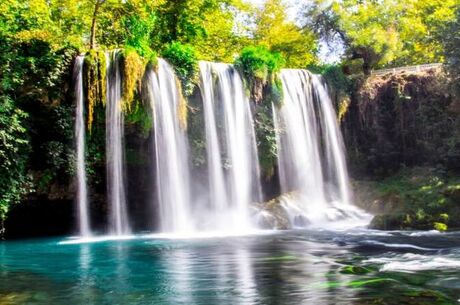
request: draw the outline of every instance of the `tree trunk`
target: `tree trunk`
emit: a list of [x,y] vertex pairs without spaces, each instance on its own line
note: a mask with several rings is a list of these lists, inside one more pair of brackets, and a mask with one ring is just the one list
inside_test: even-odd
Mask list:
[[100,7],[104,1],[105,0],[96,0],[96,1],[93,14],[91,28],[90,45],[90,49],[95,49],[96,45],[96,37],[97,21],[97,17]]

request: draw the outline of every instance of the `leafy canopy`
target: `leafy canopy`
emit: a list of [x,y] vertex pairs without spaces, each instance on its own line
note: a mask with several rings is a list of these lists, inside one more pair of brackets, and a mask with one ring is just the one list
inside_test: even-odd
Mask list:
[[345,55],[347,59],[363,59],[365,72],[376,67],[388,67],[444,61],[442,50],[442,45],[435,34],[439,27],[455,18],[455,9],[458,4],[457,0],[409,0],[405,1],[393,0],[332,0],[314,0],[312,4],[307,6],[304,15],[305,27],[313,29],[323,40],[335,43],[339,42],[344,44],[346,50]]

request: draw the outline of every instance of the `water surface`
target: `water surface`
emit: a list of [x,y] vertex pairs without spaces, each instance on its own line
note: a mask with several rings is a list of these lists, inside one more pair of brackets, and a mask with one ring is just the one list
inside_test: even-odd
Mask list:
[[202,305],[251,304],[460,304],[460,233],[412,232],[388,232],[361,230],[337,232],[316,230],[304,231],[275,232],[239,237],[214,238],[210,236],[190,239],[172,239],[165,236],[137,236],[122,240],[104,240],[82,243],[69,239],[55,239],[0,242],[0,304],[51,304],[55,305],[98,304],[198,304]]

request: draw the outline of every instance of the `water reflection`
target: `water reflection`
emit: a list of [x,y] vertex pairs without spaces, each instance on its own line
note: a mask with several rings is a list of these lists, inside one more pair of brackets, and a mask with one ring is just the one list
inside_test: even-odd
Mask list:
[[249,251],[246,249],[237,249],[234,254],[236,265],[236,275],[238,278],[236,282],[236,286],[239,293],[241,297],[241,301],[237,303],[246,305],[255,304],[257,299],[258,299],[258,295],[255,283],[252,265],[250,260]]
[[92,276],[91,269],[92,258],[91,253],[91,249],[90,245],[84,244],[80,246],[78,271],[77,273],[79,276],[79,282],[76,286],[74,290],[74,295],[79,295],[82,300],[85,304],[92,305],[97,303],[97,295],[95,290],[92,288],[97,286],[96,285],[94,277]]
[[[216,238],[185,240],[149,239],[112,240],[85,244],[60,244],[48,241],[0,243],[0,304],[107,305],[111,304],[162,305],[176,304],[199,305],[251,305],[306,304],[324,305],[335,304],[371,304],[377,300],[384,300],[380,304],[399,304],[423,291],[436,290],[440,295],[420,294],[428,304],[447,304],[460,295],[460,234],[452,235],[414,236],[402,233],[363,233],[311,231],[302,233],[288,232],[267,236],[231,237],[223,239]],[[424,263],[415,264],[414,260]]]

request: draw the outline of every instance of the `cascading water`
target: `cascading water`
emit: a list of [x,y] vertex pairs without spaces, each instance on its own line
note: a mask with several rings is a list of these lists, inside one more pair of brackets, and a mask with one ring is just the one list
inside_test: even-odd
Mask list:
[[321,127],[323,131],[324,150],[326,155],[326,166],[328,177],[333,181],[332,186],[328,190],[332,198],[341,202],[347,206],[350,205],[351,198],[350,185],[346,164],[344,150],[344,146],[342,137],[337,120],[336,114],[332,106],[332,102],[325,86],[317,75],[312,75],[312,84],[316,98],[319,102]]
[[110,213],[109,220],[110,226],[109,230],[111,234],[120,235],[125,235],[130,233],[130,229],[126,205],[124,149],[124,118],[122,110],[121,87],[120,51],[106,53],[107,69],[106,127],[106,148],[107,170],[107,184],[108,200]]
[[208,223],[204,224],[206,229],[211,229],[231,231],[245,231],[252,226],[250,221],[249,208],[250,203],[261,201],[261,192],[258,161],[253,123],[249,101],[245,94],[242,80],[239,74],[231,65],[219,63],[200,62],[201,76],[201,85],[205,123],[206,144],[209,186],[209,203],[201,214],[207,216]]
[[188,151],[188,146],[185,127],[185,122],[180,119],[181,112],[185,110],[180,107],[187,107],[182,96],[173,70],[166,61],[159,59],[157,72],[149,71],[147,76],[148,82],[147,84],[151,106],[153,112],[156,168],[156,189],[160,214],[160,224],[162,232],[189,232],[195,229],[194,219],[191,214],[192,210],[192,203],[190,197],[190,173]]
[[87,237],[91,235],[90,226],[88,207],[88,194],[86,180],[85,146],[85,128],[86,128],[84,116],[83,76],[83,72],[84,56],[78,56],[76,60],[74,69],[75,83],[76,109],[75,134],[76,138],[76,150],[77,186],[77,191],[78,219],[79,232],[81,236]]
[[351,197],[342,141],[334,109],[325,86],[318,77],[304,70],[282,70],[281,75],[284,97],[283,104],[280,108],[274,107],[275,122],[277,131],[279,176],[282,193],[290,193],[282,199],[282,203],[290,218],[291,226],[319,225],[336,220],[364,218],[365,214],[350,204]]
[[[271,211],[265,210],[251,218],[253,213],[260,205],[251,205],[262,200],[255,132],[249,99],[246,95],[241,77],[233,66],[220,63],[200,62],[201,89],[207,168],[206,188],[202,191],[202,181],[191,181],[192,171],[190,164],[189,147],[185,114],[187,105],[181,93],[180,85],[172,67],[164,59],[159,59],[157,69],[148,69],[146,77],[146,85],[153,118],[155,178],[156,207],[161,231],[171,233],[192,233],[202,231],[214,231],[234,233],[246,233],[258,223],[261,215],[269,215]],[[364,213],[352,205],[342,139],[334,110],[326,88],[320,78],[303,70],[282,70],[281,75],[284,97],[283,106],[273,108],[278,150],[278,168],[281,190],[281,203],[286,212],[291,226],[322,225],[336,220],[363,218]],[[110,230],[110,234],[125,235],[130,233],[126,200],[124,144],[124,118],[122,108],[122,87],[120,53],[116,51],[106,54],[107,65],[106,144],[107,166],[107,184]],[[84,136],[82,68],[83,58],[78,57],[76,67],[77,117],[76,121],[79,217],[81,235],[90,235],[84,165]]]

